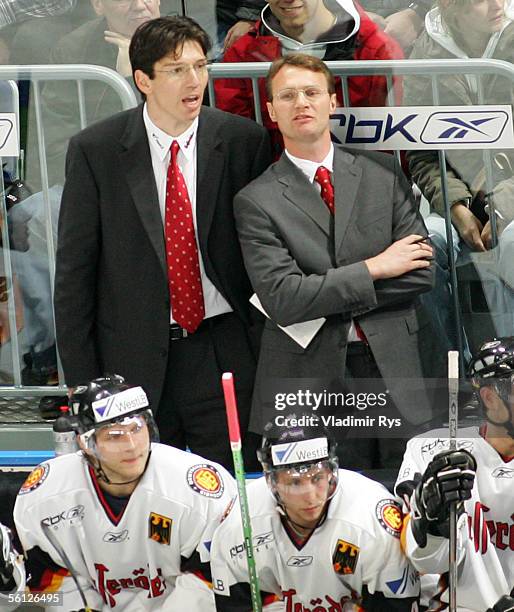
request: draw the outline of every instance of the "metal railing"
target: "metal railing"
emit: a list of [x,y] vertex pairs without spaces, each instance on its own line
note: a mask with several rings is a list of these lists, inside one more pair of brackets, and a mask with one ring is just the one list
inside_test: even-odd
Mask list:
[[[49,185],[41,94],[42,83],[54,81],[76,81],[80,128],[85,128],[88,123],[85,101],[84,82],[89,81],[99,81],[109,86],[117,95],[123,110],[137,106],[137,99],[127,81],[114,71],[102,66],[79,64],[45,65],[0,66],[0,81],[30,81],[34,100],[38,151],[40,163],[41,184],[45,211],[45,225],[47,256],[51,292],[53,296],[55,269],[55,255]],[[2,246],[4,267],[8,290],[8,313],[11,343],[12,373],[14,385],[1,385],[0,390],[3,396],[32,395],[61,395],[66,389],[61,365],[58,360],[59,386],[23,386],[21,378],[21,359],[17,334],[16,315],[16,307],[14,295],[13,268],[11,259],[5,191],[2,176],[0,213],[2,220]]]

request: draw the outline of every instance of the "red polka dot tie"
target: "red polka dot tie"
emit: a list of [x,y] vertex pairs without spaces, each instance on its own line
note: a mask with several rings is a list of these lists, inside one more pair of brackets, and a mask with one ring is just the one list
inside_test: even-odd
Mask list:
[[334,189],[331,181],[330,174],[329,170],[323,166],[319,166],[317,170],[314,178],[319,184],[321,188],[321,196],[327,206],[333,215],[335,211],[335,204]]
[[191,204],[184,179],[177,162],[179,147],[178,141],[173,141],[170,149],[171,155],[167,176],[165,207],[165,231],[166,253],[169,287],[173,319],[182,327],[191,333],[195,331],[205,317],[205,310],[194,224]]

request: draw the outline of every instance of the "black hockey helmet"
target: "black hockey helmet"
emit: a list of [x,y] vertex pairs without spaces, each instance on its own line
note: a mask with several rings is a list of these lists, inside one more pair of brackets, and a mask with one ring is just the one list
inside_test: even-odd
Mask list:
[[[514,336],[496,338],[483,344],[471,361],[469,371],[473,386],[483,407],[487,420],[497,425],[505,426],[510,436],[514,437],[514,427],[512,423],[512,399],[514,380]],[[494,388],[498,395],[503,401],[508,411],[509,417],[508,421],[498,423],[491,420],[479,394],[480,387],[489,386]]]
[[469,369],[469,373],[472,378],[473,386],[479,387],[490,383],[488,379],[495,378],[502,378],[511,377],[514,373],[514,337],[510,336],[491,340],[483,344],[476,355],[472,358]]
[[158,433],[146,394],[141,387],[128,384],[122,376],[114,374],[94,379],[86,385],[80,385],[76,387],[69,400],[70,413],[74,429],[81,438],[87,448],[94,448],[94,432],[107,425],[122,422],[126,419],[139,415],[143,417],[148,427],[151,441],[158,441]]
[[[265,427],[261,448],[257,450],[257,457],[261,464],[268,483],[279,504],[282,503],[276,489],[276,476],[279,472],[284,471],[300,476],[309,472],[312,468],[317,466],[330,469],[331,474],[329,499],[335,492],[338,480],[338,460],[336,454],[336,443],[325,428],[301,424],[285,427],[269,423]],[[309,423],[313,415],[292,415],[285,416],[284,423]]]

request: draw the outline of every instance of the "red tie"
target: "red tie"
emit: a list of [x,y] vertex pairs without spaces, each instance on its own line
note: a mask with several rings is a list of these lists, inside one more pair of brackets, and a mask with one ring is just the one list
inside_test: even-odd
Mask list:
[[173,141],[171,148],[171,156],[167,176],[165,207],[165,231],[166,253],[170,296],[173,319],[183,328],[192,333],[197,329],[205,316],[204,302],[192,209],[185,182],[177,162],[177,156],[179,149],[178,141]]
[[319,166],[317,170],[314,178],[319,184],[321,188],[321,196],[327,206],[333,215],[335,211],[335,204],[334,189],[331,181],[330,174],[329,170],[323,166]]
[[[321,187],[321,196],[331,213],[334,214],[335,210],[335,201],[334,188],[332,184],[329,170],[323,166],[319,166],[315,175],[315,179]],[[367,343],[366,337],[362,329],[355,319],[353,321],[356,333],[360,341]]]

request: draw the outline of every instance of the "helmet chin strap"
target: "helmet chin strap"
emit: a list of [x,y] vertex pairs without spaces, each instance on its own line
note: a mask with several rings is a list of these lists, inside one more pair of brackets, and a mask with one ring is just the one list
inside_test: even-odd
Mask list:
[[120,486],[129,484],[137,482],[141,479],[145,472],[151,455],[151,450],[149,450],[146,462],[143,470],[140,475],[133,479],[127,481],[119,482],[114,482],[108,478],[102,466],[101,462],[99,458],[97,458],[98,466],[92,466],[98,479],[103,480],[106,484]]
[[277,502],[277,510],[286,520],[291,526],[296,533],[300,536],[303,536],[296,531],[295,527],[309,531],[313,531],[317,528],[322,525],[326,518],[329,503],[335,492],[337,484],[332,479],[326,501],[324,503],[324,507],[316,523],[313,527],[303,525],[292,520],[287,511],[286,507],[277,491],[272,492]]
[[278,511],[285,517],[286,521],[290,524],[293,529],[299,536],[303,536],[303,534],[299,533],[296,528],[299,528],[311,532],[318,528],[325,520],[327,515],[328,503],[329,500],[327,500],[323,509],[316,523],[313,527],[303,525],[297,522],[292,520],[284,506],[281,503],[278,507]]

